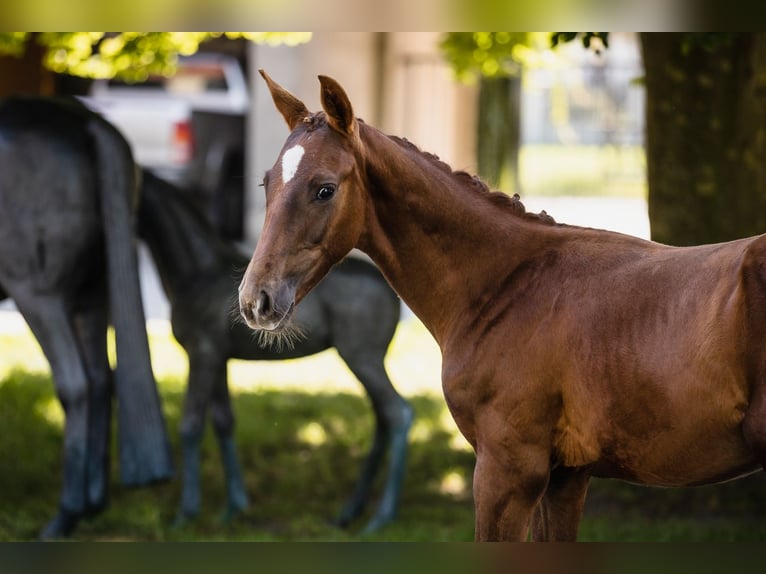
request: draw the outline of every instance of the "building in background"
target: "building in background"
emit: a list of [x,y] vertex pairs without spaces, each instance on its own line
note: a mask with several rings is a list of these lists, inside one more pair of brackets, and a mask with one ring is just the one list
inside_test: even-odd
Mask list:
[[[317,74],[331,75],[346,88],[358,116],[385,132],[406,137],[422,149],[435,154],[457,170],[476,172],[478,85],[459,84],[439,50],[440,32],[314,32],[311,42],[293,47],[257,44],[221,37],[202,44],[199,50],[223,53],[239,62],[247,87],[246,115],[233,128],[244,135],[244,152],[218,172],[227,177],[199,177],[196,186],[220,228],[227,230],[226,237],[240,237],[249,248],[255,243],[262,225],[264,206],[263,192],[258,186],[266,170],[273,164],[288,133],[257,70],[264,67],[275,80],[304,100],[311,110],[320,110]],[[609,48],[598,56],[574,42],[544,53],[537,61],[543,65],[526,67],[522,73],[520,176],[518,189],[524,198],[533,195],[581,195],[609,189],[615,196],[626,192],[634,197],[646,192],[643,156],[644,88],[637,81],[643,74],[637,40],[634,34],[611,34]],[[41,66],[42,48],[33,42],[21,59],[0,56],[0,93],[87,94],[91,86],[89,80],[56,74]],[[213,155],[202,153],[210,147],[203,144],[223,122],[215,120],[201,125],[199,113],[187,131],[201,145],[192,145],[194,164],[210,168]]]
[[248,127],[248,150],[246,205],[246,242],[253,242],[260,232],[263,220],[264,200],[259,184],[265,171],[272,166],[288,133],[283,120],[274,107],[269,93],[257,72],[259,68],[265,69],[274,80],[303,100],[311,111],[321,110],[317,75],[324,74],[335,78],[347,91],[357,116],[388,133],[406,137],[423,149],[435,154],[455,168],[475,171],[474,146],[475,88],[457,83],[438,50],[439,33],[333,33],[315,32],[310,43],[294,47],[249,45],[248,64],[252,88],[252,104]]
[[[310,43],[294,47],[249,44],[247,56],[252,102],[247,131],[248,140],[245,212],[245,243],[253,244],[262,226],[265,199],[259,186],[265,171],[272,166],[288,133],[257,70],[263,67],[276,81],[295,94],[313,111],[320,109],[318,74],[328,75],[338,80],[348,93],[357,115],[385,132],[405,137],[424,150],[436,154],[455,169],[476,173],[476,129],[478,86],[458,83],[439,50],[440,32],[335,33],[315,32]],[[523,71],[521,117],[522,129],[521,189],[536,194],[584,194],[597,187],[615,187],[607,195],[624,193],[634,196],[645,192],[643,153],[644,89],[640,82],[643,73],[637,39],[634,34],[612,34],[609,48],[598,55],[583,49],[579,42],[561,46],[541,59],[544,65]],[[589,172],[567,174],[569,167]],[[554,161],[564,153],[571,161]],[[571,191],[580,179],[580,187]]]

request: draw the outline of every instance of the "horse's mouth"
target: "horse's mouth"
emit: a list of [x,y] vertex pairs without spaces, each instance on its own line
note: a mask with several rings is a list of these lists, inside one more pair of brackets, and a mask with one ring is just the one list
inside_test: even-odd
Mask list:
[[285,311],[278,311],[273,309],[267,312],[262,311],[257,309],[253,310],[244,310],[241,314],[245,322],[251,329],[259,331],[276,333],[283,330],[288,329],[292,318],[295,306],[294,302],[291,302]]
[[271,316],[267,318],[263,318],[256,315],[256,328],[263,331],[276,332],[286,329],[289,327],[293,314],[295,306],[294,300],[286,310],[280,314],[277,312],[270,314]]

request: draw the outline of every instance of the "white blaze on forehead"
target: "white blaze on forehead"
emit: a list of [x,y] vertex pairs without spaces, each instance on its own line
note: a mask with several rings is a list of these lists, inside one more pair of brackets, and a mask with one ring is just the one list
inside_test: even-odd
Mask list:
[[295,145],[283,153],[282,162],[282,179],[283,183],[289,182],[294,176],[298,168],[305,151],[301,145]]

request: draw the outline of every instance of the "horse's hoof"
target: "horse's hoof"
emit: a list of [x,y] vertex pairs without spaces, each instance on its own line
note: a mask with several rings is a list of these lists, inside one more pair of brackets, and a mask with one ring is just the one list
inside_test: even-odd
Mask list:
[[105,499],[89,504],[84,514],[84,518],[90,518],[102,513],[109,505],[108,501],[105,497]]
[[393,519],[393,517],[385,517],[375,516],[370,520],[360,532],[361,536],[372,534],[379,532],[382,528],[389,524]]
[[229,525],[245,512],[247,506],[242,507],[235,505],[227,505],[218,517],[217,522],[221,525]]
[[353,518],[344,514],[342,514],[334,519],[330,520],[330,523],[333,527],[344,530],[348,529],[352,522]]
[[353,522],[363,513],[364,506],[355,501],[347,503],[336,518],[331,521],[334,526],[340,529],[348,529]]
[[171,524],[171,529],[175,530],[180,529],[190,524],[196,520],[197,514],[195,513],[188,513],[181,510],[176,514]]
[[79,514],[74,513],[61,509],[58,513],[43,529],[40,534],[40,540],[50,540],[68,537],[74,530],[80,517]]

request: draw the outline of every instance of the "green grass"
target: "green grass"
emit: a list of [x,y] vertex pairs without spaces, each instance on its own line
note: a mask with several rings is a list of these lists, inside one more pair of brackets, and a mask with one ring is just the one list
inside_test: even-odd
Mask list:
[[[199,520],[178,530],[170,527],[179,498],[178,480],[142,489],[126,489],[119,484],[114,466],[109,508],[98,516],[81,523],[74,540],[187,541],[210,540],[291,541],[465,541],[473,539],[473,507],[470,484],[475,457],[457,431],[441,396],[438,349],[419,321],[402,322],[386,360],[396,387],[413,403],[417,417],[411,436],[411,451],[400,511],[395,523],[375,535],[362,537],[357,533],[364,520],[345,532],[330,525],[355,479],[372,435],[373,417],[365,394],[333,350],[310,358],[274,363],[230,362],[229,370],[237,420],[237,438],[251,509],[227,526],[217,521],[224,504],[223,482],[214,437],[209,429],[204,439],[202,461],[203,505]],[[0,481],[0,541],[33,540],[57,507],[61,478],[61,438],[63,417],[39,347],[24,326],[0,336],[0,460],[4,461]],[[582,541],[661,541],[766,540],[766,484],[762,475],[720,486],[689,489],[647,489],[613,481],[593,480],[580,533]],[[149,330],[152,353],[174,453],[178,454],[178,426],[186,373],[185,355],[169,335],[166,324],[158,323]]]
[[522,196],[593,196],[616,197],[647,197],[645,150],[640,146],[581,146],[525,145],[520,151],[519,168],[522,185]]
[[[229,372],[237,423],[236,435],[251,508],[229,526],[218,523],[225,496],[215,437],[209,428],[204,439],[202,459],[203,505],[199,521],[177,530],[170,527],[179,498],[178,480],[142,489],[125,489],[119,483],[114,453],[110,505],[104,513],[81,524],[73,538],[80,540],[174,541],[179,540],[359,540],[358,529],[364,525],[364,518],[346,532],[329,524],[341,508],[352,487],[371,440],[374,421],[369,402],[360,385],[333,350],[312,357],[279,363],[230,361]],[[473,536],[473,507],[470,491],[474,455],[457,431],[443,401],[440,388],[438,348],[418,321],[402,323],[387,358],[389,372],[397,387],[411,402],[417,414],[410,441],[409,469],[396,524],[364,540],[470,540]],[[56,509],[61,479],[61,435],[64,418],[39,347],[28,331],[21,327],[0,338],[0,460],[13,461],[0,475],[0,540],[32,540]],[[187,367],[185,355],[168,333],[166,324],[156,323],[149,328],[152,356],[174,453],[180,453],[178,430]]]

